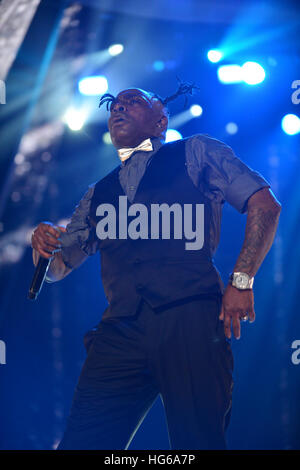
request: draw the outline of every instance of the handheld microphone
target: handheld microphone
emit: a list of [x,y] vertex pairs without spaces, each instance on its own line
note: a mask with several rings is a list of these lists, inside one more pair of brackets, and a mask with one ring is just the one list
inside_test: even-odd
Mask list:
[[36,300],[43,285],[49,266],[52,258],[48,259],[41,256],[40,257],[36,267],[32,280],[30,288],[28,292],[28,299],[32,300]]

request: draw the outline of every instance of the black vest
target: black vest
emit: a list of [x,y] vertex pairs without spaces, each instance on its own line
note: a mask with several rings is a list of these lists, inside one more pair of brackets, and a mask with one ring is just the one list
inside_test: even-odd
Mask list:
[[[211,212],[210,202],[193,183],[188,175],[185,156],[185,139],[163,145],[152,158],[141,180],[132,204],[127,198],[128,209],[135,204],[142,203],[148,210],[149,239],[119,238],[119,203],[119,196],[125,196],[118,175],[120,167],[116,168],[96,184],[91,202],[89,219],[93,232],[98,241],[101,260],[101,273],[105,294],[110,305],[103,316],[121,316],[134,315],[142,297],[154,308],[162,307],[175,301],[200,294],[221,294],[223,286],[219,274],[214,265],[211,256],[209,232]],[[151,238],[150,224],[151,205],[164,203],[170,205],[177,203],[182,207],[182,220],[184,220],[185,203],[193,207],[193,227],[195,231],[195,216],[196,204],[204,204],[204,244],[200,250],[186,250],[186,244],[194,240],[185,238],[184,228],[182,228],[182,238],[178,239],[174,238],[174,225],[172,216],[170,226],[170,237],[163,239],[162,234],[163,223],[159,223],[159,238]],[[103,218],[96,215],[97,206],[105,203],[114,206],[116,214],[116,238],[100,240],[96,233],[97,223]],[[128,216],[128,226],[133,219],[137,216]]]

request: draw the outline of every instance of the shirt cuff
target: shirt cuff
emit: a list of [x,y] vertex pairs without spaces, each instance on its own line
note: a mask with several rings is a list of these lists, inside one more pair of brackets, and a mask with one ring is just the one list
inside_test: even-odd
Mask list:
[[241,213],[247,212],[247,207],[248,199],[257,191],[266,187],[270,187],[270,184],[262,178],[261,181],[257,181],[253,180],[250,182],[248,178],[247,184],[241,184],[240,178],[236,178],[231,184],[226,193],[226,201]]
[[61,252],[63,261],[66,266],[70,269],[75,269],[81,265],[82,263],[88,256],[79,246],[78,244],[73,244],[72,246],[66,247],[62,247]]

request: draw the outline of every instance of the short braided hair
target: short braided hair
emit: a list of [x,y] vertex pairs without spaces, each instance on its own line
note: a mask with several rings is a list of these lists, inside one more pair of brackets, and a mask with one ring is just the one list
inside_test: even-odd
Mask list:
[[[173,94],[164,98],[155,93],[150,93],[153,97],[160,101],[169,113],[168,107],[168,103],[175,100],[181,95],[185,95],[185,102],[184,107],[186,107],[188,100],[188,95],[192,95],[195,89],[199,90],[200,88],[194,83],[190,83],[181,81],[178,77],[176,77],[179,83],[177,91]],[[106,103],[106,107],[107,111],[110,111],[111,105],[116,99],[112,94],[106,93],[100,98],[99,107]]]

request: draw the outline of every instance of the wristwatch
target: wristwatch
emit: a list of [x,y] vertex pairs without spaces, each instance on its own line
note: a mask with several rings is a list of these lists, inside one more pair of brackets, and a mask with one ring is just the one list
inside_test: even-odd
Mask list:
[[250,277],[247,273],[239,272],[234,272],[230,274],[230,284],[240,290],[252,289],[254,280],[254,277],[250,278]]

